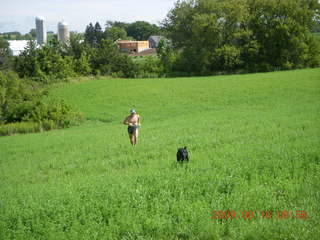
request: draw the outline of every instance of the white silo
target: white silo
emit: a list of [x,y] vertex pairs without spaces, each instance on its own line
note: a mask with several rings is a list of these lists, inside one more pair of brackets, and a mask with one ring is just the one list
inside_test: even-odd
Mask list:
[[43,18],[45,17],[40,16],[36,17],[36,35],[37,43],[41,45],[46,43],[47,41],[47,29],[45,23],[45,19]]
[[58,39],[60,43],[68,44],[67,43],[69,42],[70,36],[69,30],[68,23],[64,22],[59,22],[58,25]]

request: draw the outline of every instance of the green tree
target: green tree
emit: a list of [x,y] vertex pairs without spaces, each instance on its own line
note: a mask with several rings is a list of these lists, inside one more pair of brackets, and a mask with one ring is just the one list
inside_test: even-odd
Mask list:
[[29,33],[32,37],[33,38],[35,39],[36,37],[36,29],[32,28],[34,29],[31,29]]
[[126,54],[120,53],[118,48],[116,44],[111,40],[103,39],[101,44],[94,50],[94,54],[91,58],[91,65],[97,74],[110,75],[121,77],[134,77],[135,73],[135,66],[131,58]]
[[141,21],[137,21],[135,22],[130,24],[127,28],[127,34],[132,37],[136,40],[140,41],[144,40],[148,40],[148,38],[152,35],[158,35],[160,31],[160,29],[157,25],[148,23],[149,22]]
[[312,39],[310,33],[319,12],[319,3],[315,0],[227,0],[223,1],[217,0],[188,0],[186,1],[178,1],[169,13],[163,23],[163,27],[168,37],[172,39],[173,45],[181,57],[177,58],[176,66],[181,66],[181,70],[194,74],[211,74],[215,72],[233,72],[238,70],[253,71],[268,71],[278,69],[287,69],[319,65],[317,56],[312,52],[318,52],[319,46]]
[[74,57],[75,59],[79,59],[82,53],[82,52],[86,51],[89,46],[88,45],[84,40],[84,38],[83,34],[76,33],[72,32],[71,34],[70,32],[70,40],[68,45],[66,46],[64,54],[70,56]]
[[84,36],[85,40],[85,42],[91,45],[92,46],[94,46],[96,43],[95,29],[93,25],[92,24],[91,22],[86,28]]
[[250,17],[247,23],[248,28],[252,31],[254,37],[260,45],[258,55],[258,61],[260,64],[261,70],[288,69],[308,66],[308,63],[310,55],[309,47],[307,43],[310,36],[310,31],[313,27],[315,14],[319,6],[316,0],[305,1],[303,0],[284,0],[280,1],[272,0],[249,0],[250,12]]
[[100,44],[102,39],[103,39],[103,33],[102,28],[99,23],[100,22],[96,22],[96,23],[94,27],[95,40],[95,44],[94,45]]
[[165,39],[161,39],[159,43],[157,49],[157,55],[160,60],[162,67],[163,74],[168,75],[170,75],[174,69],[174,67],[176,55],[172,46],[171,42]]
[[65,56],[69,56],[73,58],[75,63],[74,64],[74,70],[77,74],[82,75],[89,75],[92,71],[91,65],[90,62],[91,55],[93,54],[93,48],[88,44],[84,41],[84,37],[83,34],[75,33],[74,32],[70,34],[70,40],[69,44],[63,49],[65,50],[60,53]]
[[107,21],[106,24],[106,29],[109,28],[113,27],[117,27],[121,28],[125,30],[127,30],[127,29],[130,24],[125,22],[115,21]]
[[1,37],[0,38],[0,70],[2,70],[10,68],[11,64],[10,50],[8,41],[7,41]]
[[60,81],[75,75],[74,68],[75,70],[75,62],[73,56],[62,56],[61,52],[64,51],[58,43],[56,39],[48,44],[40,48],[36,48],[36,44],[34,41],[30,41],[26,50],[21,53],[15,60],[15,69],[20,77],[26,77],[31,78],[36,81],[39,81],[45,83],[49,83],[53,81]]
[[93,26],[93,24],[91,23],[87,26],[85,32],[84,36],[85,42],[92,46],[96,47],[99,43],[100,44],[104,34],[100,25],[99,22],[95,22],[97,23]]
[[109,27],[111,28],[106,28],[105,33],[105,38],[113,41],[120,39],[127,39],[127,33],[124,28],[118,27]]
[[21,33],[17,31],[11,32],[1,33],[0,36],[1,37],[7,40],[31,40],[35,39],[35,37],[37,36],[33,35],[33,30],[36,31],[33,29],[32,28],[30,32],[25,34],[21,34]]
[[[178,60],[181,61],[177,65],[183,67],[179,70],[195,74],[205,75],[210,74],[215,71],[230,71],[239,66],[241,62],[239,59],[239,44],[236,37],[244,34],[245,30],[241,24],[247,18],[247,7],[244,0],[212,1],[202,0],[196,1],[187,1],[177,2],[174,8],[169,13],[163,24],[168,37],[172,39],[173,45],[176,49],[182,49],[181,56]],[[236,50],[236,56],[231,56],[232,50]],[[222,54],[229,54],[229,56],[222,56]],[[229,63],[233,59],[233,64]]]

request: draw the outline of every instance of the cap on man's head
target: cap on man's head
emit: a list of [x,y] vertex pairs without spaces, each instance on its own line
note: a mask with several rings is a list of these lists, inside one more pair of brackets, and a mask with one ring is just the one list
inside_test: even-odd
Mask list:
[[130,112],[132,114],[136,113],[137,112],[133,109],[131,109]]

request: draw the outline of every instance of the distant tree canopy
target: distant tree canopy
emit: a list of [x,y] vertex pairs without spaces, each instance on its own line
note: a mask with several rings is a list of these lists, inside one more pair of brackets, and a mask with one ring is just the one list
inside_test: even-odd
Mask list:
[[33,38],[35,39],[36,37],[36,29],[31,29],[29,33],[32,37]]
[[139,21],[131,23],[128,23],[116,21],[107,21],[106,26],[104,32],[103,32],[99,23],[96,23],[94,27],[91,22],[86,28],[85,35],[85,41],[91,45],[95,46],[100,43],[103,38],[115,41],[115,40],[120,39],[132,39],[141,41],[142,40],[147,40],[152,35],[160,35],[160,29],[157,25],[153,24],[143,21]]
[[121,40],[128,39],[126,30],[120,27],[115,26],[113,27],[106,28],[104,36],[105,36],[105,38],[110,40],[115,41],[119,39],[123,39]]
[[15,59],[15,69],[21,78],[30,78],[34,80],[39,82],[48,83],[52,81],[58,81],[66,78],[70,76],[75,76],[75,68],[74,63],[72,57],[68,56],[63,56],[61,53],[62,49],[56,40],[50,42],[41,48],[37,48],[35,41],[30,41],[26,50],[21,53],[20,56]]
[[115,27],[123,28],[123,29],[127,30],[127,29],[130,24],[128,23],[123,22],[119,21],[107,21],[106,24],[106,28]]
[[2,38],[6,40],[34,40],[36,38],[36,34],[35,29],[31,29],[29,33],[23,34],[17,31],[11,32],[0,33],[0,38]]
[[96,46],[101,43],[101,41],[103,37],[103,32],[101,27],[99,23],[97,21],[96,23],[93,27],[93,24],[91,23],[86,27],[85,34],[85,41],[92,46]]
[[20,78],[29,78],[34,81],[44,83],[46,84],[63,80],[73,76],[96,74],[111,75],[119,77],[134,77],[135,71],[134,63],[131,58],[125,54],[121,53],[114,41],[107,39],[101,39],[99,44],[95,41],[91,43],[83,40],[84,36],[82,34],[72,33],[70,37],[70,42],[65,45],[61,45],[55,38],[42,47],[37,47],[35,41],[30,41],[27,48],[14,60],[14,70],[18,73]]
[[160,31],[160,29],[157,25],[148,23],[149,22],[141,21],[136,21],[136,22],[129,24],[126,30],[129,37],[130,36],[134,38],[134,39],[139,41],[146,40],[152,35],[159,35]]
[[95,73],[106,75],[111,75],[119,77],[134,77],[135,72],[135,68],[132,59],[126,54],[120,53],[120,52],[116,44],[111,40],[103,39],[100,45],[92,51],[91,62],[92,68],[95,69]]
[[178,59],[175,63],[176,70],[197,74],[210,74],[217,71],[232,72],[241,69],[247,71],[266,71],[297,68],[309,66],[319,66],[320,60],[320,55],[319,45],[310,33],[319,12],[319,4],[317,0],[229,0],[222,1],[217,0],[189,0],[185,1],[178,1],[169,13],[163,23],[164,29],[168,37],[172,39],[173,47],[177,49]]

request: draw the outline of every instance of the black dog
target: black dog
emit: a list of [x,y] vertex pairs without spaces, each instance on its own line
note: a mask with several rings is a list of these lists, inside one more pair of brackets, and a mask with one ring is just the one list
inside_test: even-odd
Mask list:
[[187,147],[183,147],[185,148],[179,148],[177,152],[177,160],[178,162],[182,161],[182,162],[186,160],[186,161],[190,161],[189,160],[188,154]]

